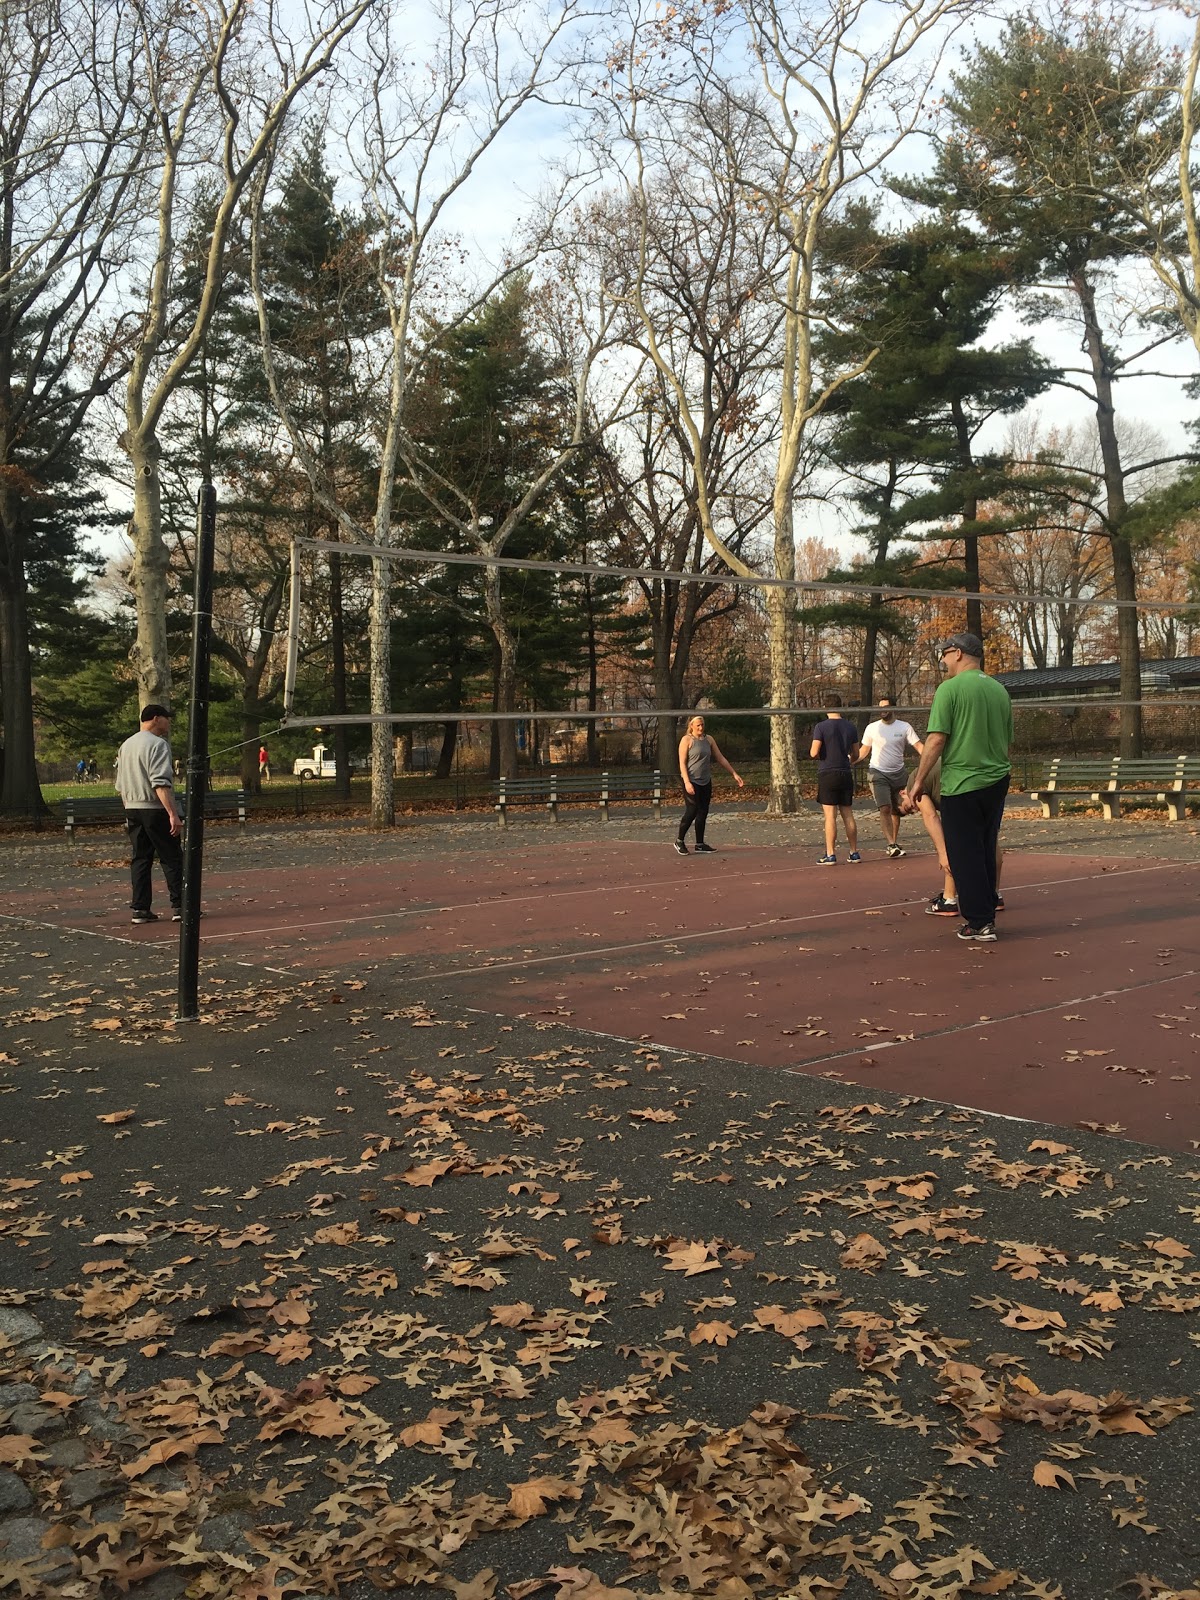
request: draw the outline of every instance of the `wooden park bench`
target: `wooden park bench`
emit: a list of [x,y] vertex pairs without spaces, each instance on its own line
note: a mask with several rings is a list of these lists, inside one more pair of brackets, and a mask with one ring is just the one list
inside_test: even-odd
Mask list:
[[[90,826],[111,827],[124,825],[125,812],[122,801],[116,796],[68,796],[54,807],[64,819],[64,829],[67,840],[73,840],[77,829]],[[204,816],[206,820],[216,820],[234,816],[240,825],[245,826],[247,818],[245,792],[242,787],[236,790],[208,790],[204,802]],[[181,814],[186,810],[186,794],[180,793],[175,798]]]
[[494,808],[501,826],[508,826],[508,808],[520,805],[544,805],[554,822],[559,821],[558,810],[562,804],[584,804],[599,805],[603,820],[609,821],[609,805],[626,801],[647,800],[653,805],[656,821],[662,818],[662,789],[661,772],[626,772],[577,775],[560,773],[553,770],[545,774],[498,780],[492,791],[496,796]]
[[[1080,800],[1101,807],[1105,820],[1120,819],[1123,803],[1134,806],[1165,805],[1171,822],[1186,818],[1189,799],[1200,801],[1200,764],[1195,757],[1181,756],[1132,758],[1118,757],[1096,759],[1054,758],[1045,784],[1030,791],[1031,797],[1041,804],[1044,818],[1058,817],[1060,800]],[[1189,793],[1189,779],[1194,787]]]

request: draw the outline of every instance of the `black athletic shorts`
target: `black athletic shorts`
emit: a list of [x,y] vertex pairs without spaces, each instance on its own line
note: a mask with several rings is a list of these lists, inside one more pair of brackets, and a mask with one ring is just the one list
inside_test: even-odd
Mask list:
[[839,806],[853,806],[854,794],[854,776],[850,770],[834,770],[817,773],[817,794],[820,805]]

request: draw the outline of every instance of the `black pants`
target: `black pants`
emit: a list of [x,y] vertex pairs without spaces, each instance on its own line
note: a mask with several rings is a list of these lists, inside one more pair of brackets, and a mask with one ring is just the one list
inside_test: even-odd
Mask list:
[[688,831],[694,821],[695,827],[695,839],[697,844],[704,842],[705,829],[712,796],[712,782],[705,784],[693,783],[694,794],[689,796],[685,790],[685,809],[679,825],[678,836],[681,841],[685,839]]
[[996,893],[996,848],[1010,779],[1006,777],[984,788],[941,797],[940,808],[948,862],[955,884],[960,912],[968,926],[980,927],[994,920]]
[[132,849],[131,869],[132,891],[132,909],[136,911],[150,911],[152,898],[152,867],[156,855],[162,867],[172,907],[178,909],[182,901],[182,850],[179,838],[171,834],[169,817],[165,809],[160,805],[153,809],[127,810],[126,823]]

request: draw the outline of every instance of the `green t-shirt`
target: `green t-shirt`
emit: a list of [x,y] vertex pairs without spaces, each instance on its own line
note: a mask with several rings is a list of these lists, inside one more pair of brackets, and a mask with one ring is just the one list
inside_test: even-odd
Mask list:
[[978,670],[968,670],[942,682],[936,690],[929,715],[928,732],[946,734],[942,763],[942,794],[951,796],[988,787],[1011,773],[1008,751],[1013,737],[1012,705],[1008,692],[997,681]]

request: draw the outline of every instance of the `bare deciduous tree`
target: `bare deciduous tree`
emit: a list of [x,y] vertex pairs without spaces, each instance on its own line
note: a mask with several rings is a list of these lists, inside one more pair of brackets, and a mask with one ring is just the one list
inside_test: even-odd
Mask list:
[[[875,175],[924,118],[941,54],[955,27],[976,9],[978,0],[832,0],[803,0],[798,6],[755,0],[740,8],[663,13],[633,1],[624,45],[617,50],[608,107],[627,153],[629,192],[647,220],[642,239],[647,269],[652,258],[651,198],[659,165],[693,162],[696,114],[712,136],[712,166],[734,182],[746,216],[758,223],[762,280],[755,297],[769,299],[777,316],[777,447],[773,489],[772,575],[789,583],[796,578],[794,509],[809,427],[840,386],[867,368],[870,348],[842,371],[819,381],[814,364],[812,328],[816,318],[836,320],[837,308],[818,270],[822,230],[832,209],[852,187]],[[786,587],[768,590],[772,703],[795,704],[795,598]],[[670,362],[646,295],[637,291],[632,302],[642,319],[651,355],[671,386],[685,428],[693,442],[695,470],[700,479],[698,406],[687,371]],[[799,804],[799,771],[791,719],[772,718],[771,810],[793,813]],[[706,537],[737,573],[749,570],[724,544],[702,491],[698,497]]]
[[[275,0],[258,7],[245,0],[182,1],[160,10],[138,1],[139,39],[136,67],[152,109],[156,138],[150,164],[156,188],[152,259],[147,262],[143,309],[132,346],[124,403],[124,429],[118,440],[133,469],[133,510],[129,529],[134,556],[130,579],[137,605],[137,635],[132,657],[142,693],[147,700],[169,700],[170,666],[166,628],[169,553],[163,536],[159,429],[168,404],[200,348],[217,307],[231,228],[240,204],[298,97],[332,60],[340,45],[372,8],[376,0],[330,0],[296,9]],[[185,215],[199,192],[212,204],[202,182],[216,176],[216,199],[198,303],[180,328],[173,324],[171,291]]]
[[70,0],[11,0],[0,9],[0,689],[4,755],[0,811],[29,815],[42,804],[35,763],[27,572],[30,515],[67,471],[93,403],[121,379],[124,357],[119,343],[100,323],[113,276],[140,214],[142,161],[151,130],[139,93],[135,35],[128,8],[114,1],[89,5]]
[[[582,334],[572,379],[574,420],[564,447],[500,523],[488,523],[488,507],[471,503],[415,445],[408,429],[408,409],[431,345],[424,317],[444,328],[475,315],[500,285],[534,261],[549,241],[557,204],[531,237],[493,271],[476,262],[468,285],[452,269],[449,212],[473,185],[482,193],[481,162],[504,138],[520,115],[561,94],[571,71],[570,45],[581,12],[575,0],[547,7],[530,0],[442,0],[423,14],[435,39],[418,62],[399,34],[400,17],[380,16],[370,31],[360,73],[362,100],[342,131],[375,231],[378,288],[388,324],[378,354],[376,495],[371,526],[364,527],[324,481],[275,370],[261,292],[259,302],[266,369],[274,400],[320,503],[337,521],[345,539],[386,549],[395,546],[394,503],[401,474],[457,532],[485,556],[498,556],[584,437],[587,389],[592,364],[610,336],[603,323]],[[391,561],[373,559],[371,620],[372,824],[391,827],[394,807],[390,681]],[[496,573],[490,568],[484,584],[489,616],[502,656],[502,684],[512,685],[512,640],[507,634]],[[508,773],[515,767],[515,734],[510,725],[501,746],[501,771]],[[256,226],[254,257],[258,261],[262,242]]]

